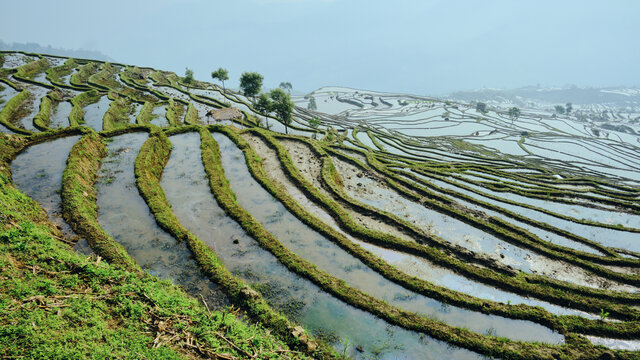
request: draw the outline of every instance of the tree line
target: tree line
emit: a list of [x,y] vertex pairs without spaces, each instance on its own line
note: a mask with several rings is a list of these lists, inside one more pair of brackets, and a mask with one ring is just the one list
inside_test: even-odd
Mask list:
[[[263,81],[264,79],[262,75],[256,72],[243,72],[240,77],[240,88],[244,96],[251,99],[253,108],[264,115],[266,120],[268,116],[272,113],[284,123],[286,133],[288,133],[288,127],[291,123],[293,118],[293,110],[295,105],[291,100],[290,93],[293,85],[289,82],[281,82],[278,87],[266,93],[262,92]],[[211,73],[212,79],[222,82],[223,93],[226,93],[225,81],[229,80],[229,74],[227,69],[221,67]],[[187,84],[191,84],[194,82],[193,71],[187,67],[182,81]]]

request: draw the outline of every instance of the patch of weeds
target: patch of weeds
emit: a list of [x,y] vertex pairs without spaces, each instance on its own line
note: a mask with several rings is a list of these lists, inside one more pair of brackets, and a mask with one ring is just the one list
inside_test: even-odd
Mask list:
[[365,268],[364,264],[363,264],[359,262],[358,263],[352,264],[345,266],[344,265],[344,270],[349,273],[355,270],[364,270]]
[[327,343],[331,344],[335,344],[340,342],[340,339],[338,335],[333,331],[329,329],[323,328],[319,328],[321,329],[316,329],[312,331],[313,335],[318,339]]
[[408,301],[416,299],[418,295],[414,293],[407,293],[405,294],[397,293],[395,294],[394,295],[394,301]]
[[493,337],[497,336],[496,329],[494,327],[490,327],[485,331],[485,335],[489,336],[493,336]]
[[255,283],[251,285],[255,290],[261,293],[266,300],[275,308],[279,310],[291,318],[299,318],[303,308],[307,305],[304,301],[294,298],[291,294],[291,290],[274,281],[270,281],[265,283]]
[[249,268],[245,268],[243,269],[238,268],[233,271],[233,276],[238,276],[248,281],[259,281],[262,277]]
[[279,210],[273,213],[274,214],[269,215],[266,221],[267,224],[277,223],[281,221],[284,215],[284,212]]

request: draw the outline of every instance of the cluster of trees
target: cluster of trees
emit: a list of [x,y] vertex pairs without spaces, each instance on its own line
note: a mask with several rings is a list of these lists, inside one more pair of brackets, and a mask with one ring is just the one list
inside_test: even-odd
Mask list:
[[572,104],[573,103],[569,102],[564,106],[560,105],[556,105],[555,108],[556,113],[561,114],[565,114],[569,115],[572,111],[573,109]]
[[263,93],[261,90],[263,82],[263,76],[256,72],[243,72],[240,78],[240,88],[245,96],[253,98],[253,105],[256,110],[265,115],[265,120],[270,113],[274,113],[285,125],[285,130],[288,134],[288,126],[292,121],[292,116],[294,105],[290,97],[290,92],[293,86],[288,82],[282,82],[278,88],[272,90],[268,93]]
[[307,94],[304,98],[308,100],[309,100],[309,102],[307,106],[308,109],[313,110],[317,110],[317,105],[315,97],[313,95]]
[[520,116],[521,112],[519,108],[517,107],[513,107],[508,110],[509,117],[511,118],[512,124],[513,126],[513,122]]
[[185,70],[185,76],[183,79],[184,83],[188,84],[192,84],[194,80],[194,74],[193,70],[192,70],[187,67]]
[[[285,130],[288,134],[288,126],[292,123],[293,115],[294,104],[291,100],[290,93],[293,85],[289,82],[281,82],[278,88],[274,89],[267,93],[262,93],[263,80],[263,76],[256,72],[242,72],[240,79],[240,88],[245,96],[252,99],[253,107],[259,112],[265,115],[265,120],[270,113],[274,113],[285,125]],[[223,92],[226,92],[224,82],[229,79],[228,70],[221,67],[211,73],[212,79],[220,81],[223,87]],[[193,83],[194,79],[192,70],[186,67],[185,76],[182,80],[187,84]],[[320,124],[320,120],[315,118],[310,123],[313,128],[317,128]]]

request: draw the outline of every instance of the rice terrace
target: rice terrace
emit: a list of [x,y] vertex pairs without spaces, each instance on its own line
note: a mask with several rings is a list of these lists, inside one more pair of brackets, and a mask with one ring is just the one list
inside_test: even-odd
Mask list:
[[573,90],[596,100],[556,104],[540,100],[545,91],[526,89],[510,98],[504,94],[459,92],[449,99],[331,87],[289,97],[290,84],[267,95],[238,90],[146,66],[5,50],[0,54],[0,354],[4,358],[184,358],[528,359],[640,359],[640,92],[629,88]]

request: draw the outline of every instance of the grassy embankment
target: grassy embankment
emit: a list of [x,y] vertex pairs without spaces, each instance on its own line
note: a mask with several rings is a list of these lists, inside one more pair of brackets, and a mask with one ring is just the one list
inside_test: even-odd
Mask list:
[[33,103],[32,94],[27,90],[22,90],[22,91],[9,100],[0,111],[0,123],[12,131],[18,133],[29,135],[31,132],[25,129],[19,121],[29,113],[29,108]]
[[69,118],[70,126],[80,126],[85,124],[83,107],[88,105],[99,101],[102,95],[96,90],[91,90],[77,95],[71,99],[72,109]]

